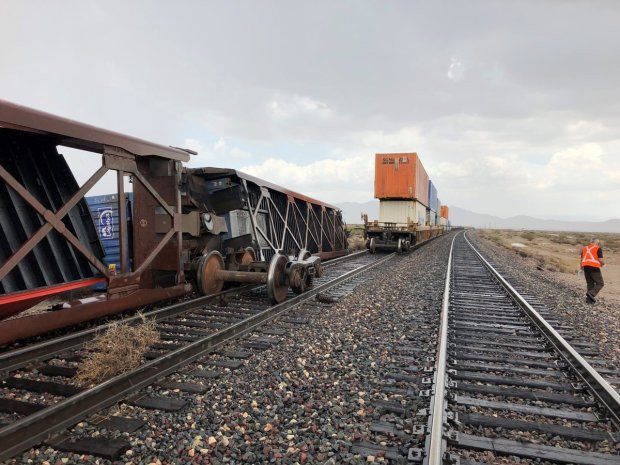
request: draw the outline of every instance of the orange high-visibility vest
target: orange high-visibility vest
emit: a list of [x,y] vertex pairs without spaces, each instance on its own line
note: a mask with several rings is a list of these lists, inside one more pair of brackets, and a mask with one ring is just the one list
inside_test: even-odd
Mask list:
[[588,266],[597,268],[601,268],[601,264],[598,258],[597,253],[600,247],[594,244],[587,245],[582,248],[581,259],[581,266]]

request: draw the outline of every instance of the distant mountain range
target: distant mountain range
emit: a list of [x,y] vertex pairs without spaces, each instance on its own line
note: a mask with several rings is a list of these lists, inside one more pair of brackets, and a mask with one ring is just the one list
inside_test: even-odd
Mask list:
[[[595,232],[620,233],[620,219],[612,219],[605,221],[575,221],[544,219],[521,215],[504,218],[492,215],[476,213],[456,206],[450,206],[450,220],[453,225],[495,229],[518,229],[560,231]],[[345,221],[349,224],[361,224],[361,212],[367,213],[370,220],[379,218],[379,203],[376,199],[365,203],[345,202],[338,205],[342,210]]]

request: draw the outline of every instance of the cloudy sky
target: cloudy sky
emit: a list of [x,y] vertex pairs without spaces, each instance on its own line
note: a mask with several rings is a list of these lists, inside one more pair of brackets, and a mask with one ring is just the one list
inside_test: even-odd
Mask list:
[[[501,216],[521,214],[558,218],[606,219],[620,215],[620,2],[614,1],[351,1],[183,1],[53,1],[4,0],[0,17],[0,98],[168,145],[183,146],[200,151],[190,165],[234,167],[332,203],[372,200],[374,152],[418,151],[444,203]],[[71,156],[78,177],[84,179],[88,167]],[[112,184],[105,183],[94,192],[109,192]]]

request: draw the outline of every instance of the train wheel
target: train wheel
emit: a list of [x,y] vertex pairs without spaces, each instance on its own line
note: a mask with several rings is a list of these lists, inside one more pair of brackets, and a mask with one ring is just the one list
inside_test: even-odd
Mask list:
[[[303,289],[300,293],[304,292],[313,285],[313,276],[308,273],[305,273]],[[308,250],[304,248],[299,253],[297,259],[300,261],[305,260],[311,257],[313,255]],[[315,270],[315,275],[319,277],[321,269],[319,271],[320,264],[317,264],[317,268]]]
[[311,257],[311,254],[307,249],[303,248],[305,249],[301,249],[298,255],[297,260],[300,261],[306,260],[306,259]]
[[371,238],[369,244],[369,252],[372,254],[374,254],[376,251],[375,239],[373,238]]
[[408,240],[406,241],[405,242],[405,252],[409,252],[410,250],[411,244],[409,240]]
[[304,268],[300,270],[301,275],[300,280],[300,285],[298,286],[293,286],[292,288],[293,292],[297,294],[301,294],[304,293],[312,282],[311,279],[312,278],[307,272]]
[[288,286],[286,283],[286,279],[285,270],[288,260],[286,256],[276,253],[270,262],[267,279],[267,288],[268,296],[272,303],[276,304],[282,302],[286,297],[288,290]]
[[201,294],[206,295],[217,293],[221,291],[225,282],[216,278],[215,275],[217,270],[223,270],[225,267],[222,255],[217,251],[210,251],[207,255],[203,255],[198,262],[197,275],[196,277],[198,290]]
[[247,266],[252,262],[256,261],[256,256],[253,248],[249,247],[247,247],[244,251],[240,258],[239,263],[242,266]]

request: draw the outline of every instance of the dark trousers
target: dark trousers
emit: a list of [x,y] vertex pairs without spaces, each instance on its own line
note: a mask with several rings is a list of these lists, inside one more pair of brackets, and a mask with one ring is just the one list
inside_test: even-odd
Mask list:
[[585,266],[584,269],[584,273],[587,285],[587,292],[590,296],[594,298],[604,286],[604,282],[600,268]]

